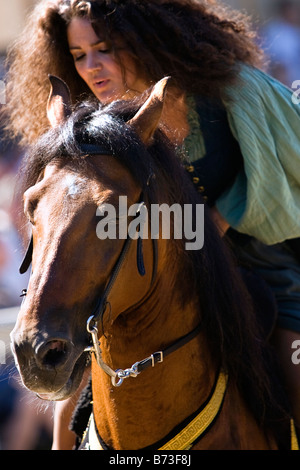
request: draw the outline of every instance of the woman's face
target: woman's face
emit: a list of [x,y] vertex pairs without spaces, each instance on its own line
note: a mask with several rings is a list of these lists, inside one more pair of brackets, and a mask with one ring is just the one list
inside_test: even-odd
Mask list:
[[125,84],[120,64],[116,60],[109,44],[97,36],[88,19],[82,18],[74,18],[68,27],[67,32],[68,40],[70,51],[74,59],[75,66],[78,73],[98,99],[104,104],[109,103],[116,99],[133,97],[136,93],[142,93],[149,85],[143,79],[139,77],[134,62],[125,51],[120,51],[119,56],[125,70]]

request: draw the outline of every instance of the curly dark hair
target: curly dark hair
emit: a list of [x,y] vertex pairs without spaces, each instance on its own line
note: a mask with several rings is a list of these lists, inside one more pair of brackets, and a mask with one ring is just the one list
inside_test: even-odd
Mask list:
[[5,112],[9,117],[8,128],[13,136],[21,135],[22,144],[31,144],[47,129],[46,106],[49,91],[48,74],[54,74],[66,81],[71,91],[73,102],[78,101],[91,92],[77,73],[69,49],[67,39],[67,27],[74,16],[88,18],[97,32],[109,39],[119,61],[116,40],[122,38],[122,43],[134,60],[140,73],[149,81],[154,83],[166,75],[171,76],[174,84],[179,90],[206,96],[219,96],[224,87],[233,83],[237,76],[237,67],[240,62],[260,67],[262,63],[262,52],[256,45],[247,17],[214,0],[121,0],[117,1],[103,0],[44,0],[39,2],[28,20],[27,26],[20,37],[11,48],[8,55],[7,94],[7,104]]

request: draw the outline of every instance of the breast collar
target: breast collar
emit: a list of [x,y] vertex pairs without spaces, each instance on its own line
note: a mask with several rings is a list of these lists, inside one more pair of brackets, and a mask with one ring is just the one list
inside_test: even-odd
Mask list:
[[[227,387],[228,375],[221,371],[218,375],[215,383],[209,397],[199,410],[178,426],[162,440],[152,445],[142,449],[137,449],[140,451],[166,450],[188,450],[206,434],[218,417],[223,405]],[[86,431],[84,432],[82,440],[78,450],[114,450],[107,446],[99,434],[96,425],[93,412],[90,417]]]

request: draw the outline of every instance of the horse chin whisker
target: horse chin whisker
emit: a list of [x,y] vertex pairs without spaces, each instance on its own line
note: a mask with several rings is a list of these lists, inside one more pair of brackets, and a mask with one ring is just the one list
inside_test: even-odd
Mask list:
[[38,414],[42,413],[46,414],[49,410],[53,411],[53,416],[54,414],[54,403],[51,401],[43,400],[36,394],[27,389],[25,395],[22,397],[20,401],[24,401],[23,402],[25,406],[29,406],[34,409]]

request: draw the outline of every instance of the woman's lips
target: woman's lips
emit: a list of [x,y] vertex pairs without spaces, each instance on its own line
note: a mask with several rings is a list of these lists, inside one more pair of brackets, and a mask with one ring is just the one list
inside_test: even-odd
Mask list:
[[93,83],[95,84],[93,84],[95,88],[99,89],[103,88],[108,84],[109,80],[110,79],[103,79],[105,80],[100,80]]

